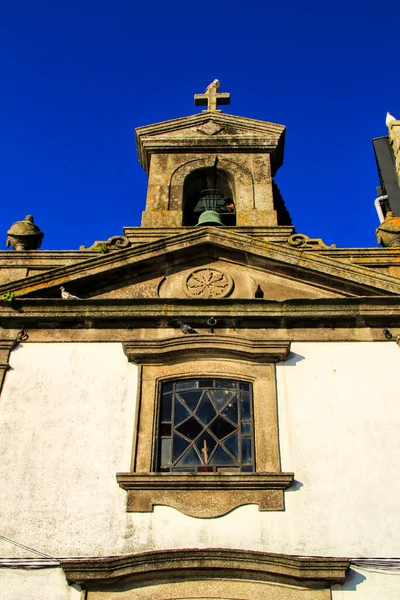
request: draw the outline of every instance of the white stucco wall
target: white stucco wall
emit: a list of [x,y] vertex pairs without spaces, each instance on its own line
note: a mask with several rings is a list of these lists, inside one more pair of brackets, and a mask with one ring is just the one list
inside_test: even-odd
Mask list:
[[336,585],[332,587],[331,595],[333,600],[398,600],[400,597],[400,572],[396,571],[390,572],[362,569],[353,567],[350,570],[343,585]]
[[[124,549],[126,530],[126,494],[116,483],[115,472],[130,470],[130,464],[137,378],[137,368],[128,362],[120,344],[73,344],[28,344],[20,346],[13,352],[10,363],[13,368],[7,374],[1,398],[0,423],[0,480],[8,483],[0,488],[0,504],[3,535],[52,556],[89,555],[120,552]],[[13,548],[0,539],[0,556]],[[26,552],[14,548],[15,556],[26,556]]]
[[81,594],[79,586],[69,586],[66,582],[64,574],[61,568],[51,569],[28,570],[18,569],[10,569],[2,568],[0,571],[0,596],[1,600],[81,600]]
[[[207,520],[190,518],[169,507],[158,507],[150,514],[126,514],[126,494],[116,483],[115,472],[129,470],[136,394],[136,367],[128,362],[119,343],[24,344],[13,351],[0,403],[0,481],[8,483],[0,487],[0,531],[2,535],[52,556],[96,556],[137,552],[159,548],[204,547],[244,548],[292,554],[346,556],[400,556],[400,524],[398,505],[400,482],[397,473],[400,456],[398,437],[400,418],[397,373],[400,362],[400,348],[394,343],[295,343],[288,361],[277,366],[277,382],[282,470],[295,472],[296,486],[285,494],[286,508],[284,512],[259,512],[256,506],[244,506],[221,518]],[[334,600],[346,600],[356,593],[358,598],[368,600],[385,579],[386,598],[391,598],[390,586],[395,586],[400,597],[399,580],[397,576],[378,573],[358,583],[354,588],[335,591]],[[28,556],[28,552],[0,539],[0,556]]]
[[[0,599],[5,600],[46,600],[81,600],[80,586],[76,585],[67,585],[62,568],[54,569],[27,570],[19,569],[0,569]],[[375,571],[351,568],[345,584],[333,586],[331,593],[333,600],[399,600],[400,573],[374,572]]]

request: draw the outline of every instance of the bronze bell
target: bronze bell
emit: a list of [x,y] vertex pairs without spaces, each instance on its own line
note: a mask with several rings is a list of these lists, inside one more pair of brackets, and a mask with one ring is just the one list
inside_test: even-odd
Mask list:
[[215,189],[205,189],[200,192],[199,199],[194,209],[194,212],[213,211],[217,210],[217,208],[222,209],[225,207],[229,198],[223,196],[219,190]]
[[207,210],[200,214],[200,216],[198,222],[195,226],[221,226],[224,224],[223,223],[220,216],[216,211],[212,210]]

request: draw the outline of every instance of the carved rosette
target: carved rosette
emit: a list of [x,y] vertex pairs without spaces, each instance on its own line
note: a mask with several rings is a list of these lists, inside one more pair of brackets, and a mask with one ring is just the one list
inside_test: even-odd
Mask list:
[[228,296],[232,291],[234,283],[230,275],[216,269],[206,268],[201,268],[193,271],[186,279],[184,286],[184,290],[187,295],[192,298],[203,298],[207,299],[212,298],[223,298]]

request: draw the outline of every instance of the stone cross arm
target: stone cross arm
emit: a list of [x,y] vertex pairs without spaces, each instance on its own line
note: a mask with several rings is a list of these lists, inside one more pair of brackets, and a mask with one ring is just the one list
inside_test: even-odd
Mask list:
[[228,105],[230,102],[230,93],[217,93],[217,90],[215,86],[211,86],[206,93],[202,94],[194,94],[195,106],[207,106],[206,110],[211,111],[217,110],[217,105]]

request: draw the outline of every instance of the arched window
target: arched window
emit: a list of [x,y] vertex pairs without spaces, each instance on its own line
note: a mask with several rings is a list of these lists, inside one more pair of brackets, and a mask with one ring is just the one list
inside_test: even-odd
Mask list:
[[185,179],[183,189],[183,226],[195,226],[198,222],[200,214],[207,210],[213,210],[219,214],[223,225],[230,226],[236,225],[236,218],[234,196],[234,189],[232,178],[229,174],[215,166],[196,169],[189,174]]
[[159,410],[159,429],[156,471],[165,472],[254,472],[253,424],[252,391],[250,383],[231,379],[202,378],[200,379],[185,379],[161,384]]

